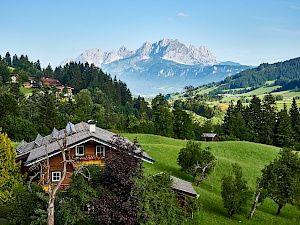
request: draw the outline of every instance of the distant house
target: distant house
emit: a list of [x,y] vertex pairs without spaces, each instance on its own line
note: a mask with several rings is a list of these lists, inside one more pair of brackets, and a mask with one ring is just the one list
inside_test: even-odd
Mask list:
[[11,74],[11,83],[18,83],[18,76],[20,75],[16,74]]
[[43,86],[48,86],[52,87],[57,86],[61,86],[61,84],[59,80],[55,79],[42,77],[41,80]]
[[30,88],[38,88],[39,86],[37,82],[34,77],[29,77],[28,80],[29,78]]
[[66,97],[72,97],[74,88],[73,88],[69,86],[66,87],[61,85],[62,86],[57,86],[57,88],[59,93],[63,93],[65,88],[66,88],[64,95]]
[[31,88],[31,86],[30,82],[24,82],[22,86],[25,88]]
[[[83,122],[76,124],[75,125],[69,122],[65,129],[59,131],[54,128],[51,134],[44,137],[38,134],[35,140],[29,143],[21,142],[16,150],[17,152],[16,161],[22,161],[21,170],[22,174],[27,173],[30,177],[38,172],[40,173],[36,180],[47,192],[48,184],[46,179],[50,174],[50,182],[59,182],[62,176],[62,155],[59,143],[65,140],[67,144],[68,151],[66,153],[66,157],[71,160],[68,164],[66,177],[62,184],[64,187],[68,186],[71,180],[71,173],[80,165],[85,165],[94,164],[102,166],[104,165],[104,158],[109,155],[114,154],[114,150],[111,144],[112,139],[115,134],[106,130],[99,128],[94,124],[90,124]],[[147,162],[152,163],[156,162],[148,155],[140,149],[136,149],[136,156]],[[35,170],[29,169],[32,165],[36,165],[39,161],[42,165],[49,157],[50,170],[49,171],[42,166],[39,167]],[[125,139],[125,143],[132,144],[128,139]]]
[[212,133],[203,133],[202,136],[205,142],[206,141],[220,141],[220,136],[219,138],[218,134]]

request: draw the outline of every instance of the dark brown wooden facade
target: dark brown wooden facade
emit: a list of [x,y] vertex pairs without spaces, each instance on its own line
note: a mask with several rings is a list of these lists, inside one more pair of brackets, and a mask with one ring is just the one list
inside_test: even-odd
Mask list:
[[[61,149],[62,143],[66,143],[64,147],[66,152],[66,159],[68,160],[66,177],[62,183],[63,187],[70,184],[72,172],[79,169],[81,165],[89,165],[93,164],[101,166],[104,166],[105,157],[109,157],[113,153],[111,141],[117,135],[113,133],[97,127],[92,123],[86,123],[82,122],[75,125],[69,122],[65,129],[59,131],[54,128],[51,134],[44,137],[38,134],[35,140],[29,143],[22,141],[16,149],[17,153],[16,161],[22,161],[21,168],[22,174],[28,173],[28,177],[35,175],[37,175],[34,180],[41,184],[46,191],[48,181],[54,183],[61,180],[63,168],[63,159]],[[146,153],[139,148],[138,147],[135,151],[141,159],[150,163],[156,162]],[[124,138],[123,141],[127,144],[132,144],[128,139]],[[50,167],[47,167],[47,160],[48,158]]]

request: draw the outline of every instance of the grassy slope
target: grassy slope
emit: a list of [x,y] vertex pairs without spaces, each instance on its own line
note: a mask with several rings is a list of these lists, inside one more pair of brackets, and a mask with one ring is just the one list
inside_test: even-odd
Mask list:
[[240,96],[247,96],[260,95],[268,93],[280,87],[281,86],[272,86],[270,87],[261,87],[249,92],[243,94],[237,95]]
[[[199,199],[203,205],[202,210],[194,216],[199,224],[241,224],[241,222],[244,224],[296,224],[300,222],[300,215],[299,210],[292,206],[288,205],[282,209],[282,213],[280,217],[276,216],[277,206],[273,201],[267,199],[263,205],[259,207],[254,216],[253,220],[249,221],[245,218],[248,214],[251,208],[252,202],[249,202],[246,213],[242,215],[236,215],[232,221],[228,220],[226,211],[223,207],[221,195],[221,178],[231,170],[231,163],[238,163],[243,169],[244,178],[248,181],[248,185],[254,194],[256,178],[260,176],[262,168],[276,157],[279,149],[275,147],[253,143],[245,142],[203,142],[201,146],[210,146],[214,155],[220,159],[214,171],[207,180],[202,182],[201,187],[197,187],[193,184],[197,193],[201,195]],[[125,134],[125,136],[132,140],[134,137],[138,137],[138,141],[148,154],[156,160],[155,164],[144,163],[146,175],[153,174],[163,171],[191,182],[192,177],[180,171],[180,167],[177,164],[177,160],[178,154],[181,148],[185,147],[185,141],[152,135],[140,134]]]

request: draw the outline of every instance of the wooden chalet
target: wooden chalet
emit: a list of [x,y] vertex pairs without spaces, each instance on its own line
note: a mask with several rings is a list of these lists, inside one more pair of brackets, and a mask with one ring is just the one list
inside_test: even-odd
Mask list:
[[[51,134],[44,137],[38,134],[35,140],[29,143],[22,141],[16,149],[17,152],[16,161],[22,161],[21,168],[22,174],[26,173],[30,176],[39,174],[35,180],[42,185],[47,192],[48,185],[46,177],[50,177],[50,182],[59,182],[62,176],[62,162],[63,160],[61,150],[62,143],[65,141],[68,150],[66,152],[67,159],[70,161],[67,165],[67,172],[66,177],[62,183],[64,187],[69,186],[71,174],[79,165],[85,165],[94,164],[102,166],[104,165],[103,159],[108,155],[113,154],[113,150],[111,142],[115,134],[106,130],[96,127],[96,124],[81,122],[75,125],[69,122],[65,129],[59,131],[54,128]],[[150,163],[156,162],[146,153],[139,148],[138,147],[135,151],[141,159]],[[50,168],[46,169],[42,165],[47,161],[45,160],[49,159]],[[125,143],[132,144],[128,139],[125,139]]]
[[52,87],[57,86],[61,86],[61,84],[59,80],[55,79],[48,78],[42,77],[41,80],[43,86],[48,86]]
[[205,142],[206,141],[220,141],[220,136],[219,138],[218,134],[212,133],[203,133],[202,136]]
[[18,83],[18,79],[19,75],[17,74],[12,74],[10,75],[11,77],[11,83]]

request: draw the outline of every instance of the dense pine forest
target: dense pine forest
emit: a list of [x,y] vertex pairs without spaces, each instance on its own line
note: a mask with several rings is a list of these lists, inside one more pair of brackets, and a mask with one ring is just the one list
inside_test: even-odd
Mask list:
[[231,103],[226,113],[222,127],[224,132],[228,136],[223,136],[233,140],[244,140],[249,141],[282,147],[293,147],[297,150],[299,150],[300,144],[300,116],[298,107],[295,98],[294,98],[290,109],[288,111],[285,104],[282,110],[278,111],[276,107],[275,97],[268,93],[262,100],[255,95],[251,100],[249,106],[244,107],[239,99],[236,104]]

